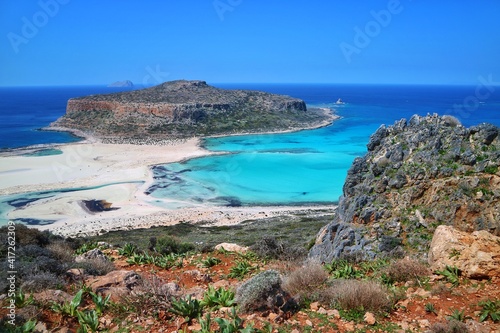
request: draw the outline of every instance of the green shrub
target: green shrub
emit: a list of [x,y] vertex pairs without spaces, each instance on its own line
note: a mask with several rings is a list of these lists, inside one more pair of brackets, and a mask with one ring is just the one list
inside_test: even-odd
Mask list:
[[286,311],[290,311],[295,307],[295,303],[288,293],[282,289],[281,284],[282,283],[280,275],[276,270],[267,270],[253,277],[242,284],[236,291],[235,301],[240,307],[241,311],[246,312],[270,310],[275,311],[279,309]]
[[286,243],[271,236],[264,236],[255,243],[251,248],[258,256],[265,258],[284,260],[288,261],[292,261],[297,260],[303,258],[308,254],[305,248],[287,245]]
[[190,243],[181,242],[178,240],[170,236],[165,236],[157,239],[156,244],[154,248],[156,252],[166,255],[171,253],[178,254],[186,253],[195,249],[194,245]]

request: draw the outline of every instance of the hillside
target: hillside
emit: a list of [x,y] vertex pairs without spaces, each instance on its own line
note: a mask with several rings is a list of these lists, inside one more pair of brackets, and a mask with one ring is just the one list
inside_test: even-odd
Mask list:
[[499,128],[485,123],[465,129],[454,117],[436,115],[423,117],[414,115],[409,121],[403,119],[388,127],[382,126],[372,135],[367,146],[368,152],[364,157],[356,158],[348,172],[335,220],[321,230],[310,253],[311,257],[327,262],[340,257],[360,257],[366,259],[388,254],[404,255],[410,253],[427,254],[432,236],[437,226],[443,224],[452,226],[459,230],[470,232],[477,230],[486,230],[496,235],[500,235],[500,172],[500,149]]
[[181,80],[168,82],[146,89],[110,94],[95,95],[73,98],[68,101],[66,114],[50,126],[54,128],[67,128],[81,131],[99,138],[145,138],[149,139],[180,138],[199,136],[276,131],[305,128],[326,123],[333,118],[330,114],[325,114],[323,110],[308,110],[304,101],[295,98],[256,91],[219,89],[208,85],[203,81],[189,81]]

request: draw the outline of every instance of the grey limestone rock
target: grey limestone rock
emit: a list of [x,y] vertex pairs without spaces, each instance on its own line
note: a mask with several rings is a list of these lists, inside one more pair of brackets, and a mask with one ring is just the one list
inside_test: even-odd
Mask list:
[[337,211],[333,221],[319,232],[315,244],[310,250],[309,258],[326,262],[355,254],[363,258],[371,258],[381,255],[411,253],[426,255],[432,234],[438,225],[447,224],[464,231],[470,231],[486,229],[496,235],[500,234],[500,190],[500,149],[499,128],[490,124],[481,124],[467,129],[453,116],[439,116],[434,114],[425,116],[414,115],[409,121],[402,119],[391,126],[381,125],[367,143],[367,153],[362,157],[356,158],[348,171]]

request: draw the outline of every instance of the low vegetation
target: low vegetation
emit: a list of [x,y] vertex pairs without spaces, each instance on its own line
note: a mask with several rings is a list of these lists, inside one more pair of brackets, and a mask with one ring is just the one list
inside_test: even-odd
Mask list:
[[[288,251],[286,247],[304,249],[308,245],[301,242],[287,244],[280,238],[267,236],[245,253],[214,251],[189,242],[191,232],[150,236],[147,240],[126,238],[117,244],[103,243],[105,239],[67,240],[45,233],[19,226],[18,235],[20,289],[16,291],[14,299],[18,311],[16,327],[9,326],[5,304],[0,313],[3,317],[0,327],[1,332],[34,332],[35,325],[41,325],[50,331],[58,327],[67,327],[79,332],[156,332],[161,328],[168,327],[167,331],[204,333],[209,332],[291,332],[296,329],[300,332],[395,332],[402,329],[400,322],[395,323],[392,318],[407,317],[419,306],[420,312],[410,324],[413,332],[469,332],[466,323],[471,320],[488,325],[498,323],[500,316],[498,285],[490,281],[476,283],[463,279],[455,267],[446,267],[433,278],[427,266],[418,260],[386,258],[364,261],[352,257],[321,264],[290,255],[301,251]],[[122,295],[118,290],[110,293],[94,290],[89,280],[117,269],[138,272],[141,278]],[[470,294],[470,290],[477,290],[482,296],[469,303],[469,307],[445,306],[442,302],[459,297],[464,302]],[[68,296],[63,299],[42,300],[40,291],[56,289]],[[366,323],[367,312],[374,316],[375,324]],[[426,328],[418,324],[423,317],[430,322]],[[76,268],[80,275],[67,275],[68,270]]]

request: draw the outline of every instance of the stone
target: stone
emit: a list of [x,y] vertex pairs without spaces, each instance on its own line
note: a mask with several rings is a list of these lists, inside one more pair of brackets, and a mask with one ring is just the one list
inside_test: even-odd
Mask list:
[[313,311],[317,311],[319,308],[319,302],[312,302],[310,305],[310,309]]
[[88,260],[98,260],[109,261],[108,257],[99,249],[96,248],[86,252],[83,254],[75,257],[75,262],[82,262]]
[[137,286],[141,279],[140,275],[133,271],[121,270],[116,270],[118,271],[113,271],[104,276],[95,277],[90,279],[86,281],[86,284],[91,287],[94,292],[102,292],[109,288],[116,287],[124,288],[130,290]]
[[370,325],[374,325],[376,323],[376,319],[373,313],[369,312],[366,312],[364,315],[363,319],[366,324]]
[[435,271],[443,270],[447,266],[456,266],[466,278],[479,279],[496,277],[500,277],[500,238],[484,230],[469,233],[458,230],[450,226],[446,226],[442,225],[437,227],[433,236],[428,256],[428,260],[432,270]]
[[308,326],[313,327],[313,324],[309,319],[305,321],[305,324]]
[[43,303],[47,303],[54,302],[61,303],[68,302],[72,300],[73,296],[61,290],[53,290],[49,289],[43,291],[39,293],[35,293],[33,296],[36,301]]
[[336,319],[340,319],[340,312],[336,309],[332,309],[334,310],[329,310],[327,311],[327,315],[330,317],[332,317]]
[[233,252],[246,253],[249,249],[248,247],[244,247],[237,244],[231,243],[221,243],[215,246],[215,250],[221,250],[221,249],[226,251]]
[[317,311],[317,313],[325,315],[328,315],[328,311],[322,307],[320,307]]

